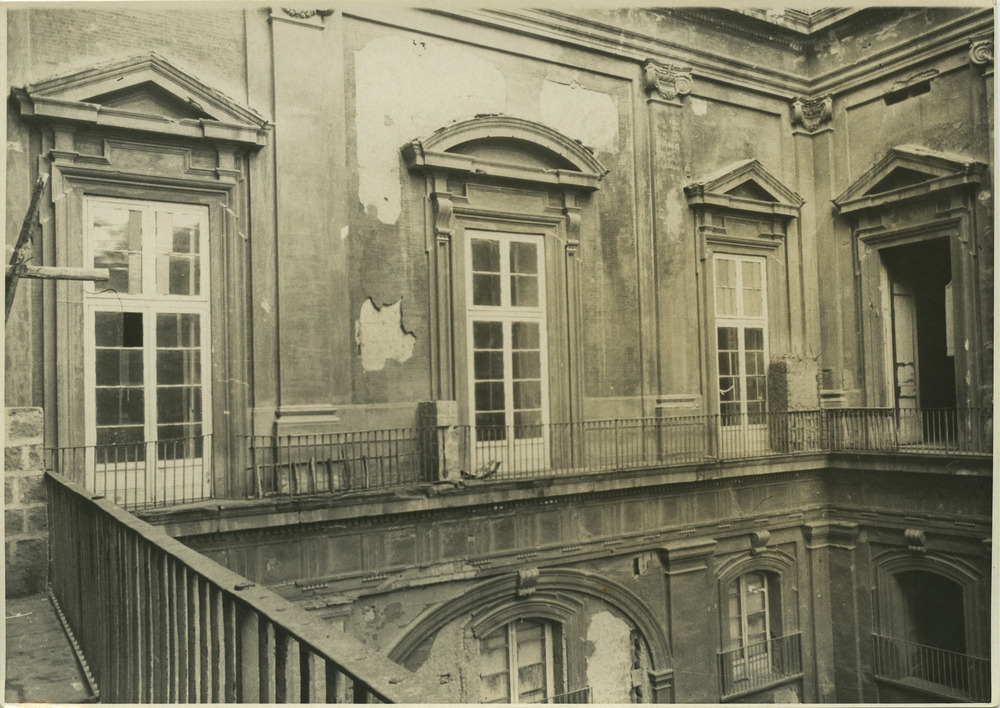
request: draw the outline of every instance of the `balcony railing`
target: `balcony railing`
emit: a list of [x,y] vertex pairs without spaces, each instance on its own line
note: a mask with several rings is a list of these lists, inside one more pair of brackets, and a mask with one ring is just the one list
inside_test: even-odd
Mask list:
[[875,655],[875,676],[904,684],[920,690],[960,700],[972,702],[987,702],[990,698],[990,660],[903,640],[873,634]]
[[545,698],[534,702],[536,704],[587,704],[591,703],[591,688],[588,686],[583,688],[566,692]]
[[310,613],[199,554],[106,500],[92,500],[84,488],[49,474],[51,590],[65,624],[69,628],[99,690],[102,703],[240,703],[440,702],[434,683],[427,682],[346,635],[332,630]]
[[248,497],[291,496],[356,492],[447,480],[479,482],[646,469],[823,452],[870,452],[952,456],[990,454],[992,447],[992,411],[986,408],[950,410],[841,409],[765,413],[749,417],[709,415],[680,417],[621,419],[524,426],[473,427],[469,426],[422,427],[311,435],[251,436],[241,440],[236,459],[227,460],[226,476],[213,470],[211,437],[129,445],[61,448],[47,451],[47,468],[86,485],[88,489],[132,510],[227,496],[225,492],[212,489],[212,479],[236,477]]
[[801,655],[801,634],[797,633],[719,653],[719,661],[722,697],[750,692],[771,684],[789,679],[802,674]]
[[135,509],[174,505],[213,498],[212,480],[213,460],[213,447],[211,434],[160,441],[67,447],[46,450],[45,469],[58,472],[66,478],[82,484],[96,495],[104,497],[127,509]]

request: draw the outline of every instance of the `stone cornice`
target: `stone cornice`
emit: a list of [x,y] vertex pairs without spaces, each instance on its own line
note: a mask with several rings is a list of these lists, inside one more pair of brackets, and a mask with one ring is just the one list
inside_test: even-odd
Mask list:
[[[777,70],[662,39],[556,10],[436,10],[428,11],[515,32],[640,62],[651,57],[661,63],[693,66],[698,78],[738,86],[787,100],[802,96],[838,95],[864,84],[879,80],[908,66],[956,51],[968,51],[970,38],[993,30],[992,9],[967,8],[974,12],[935,27],[922,36],[920,41],[901,41],[895,46],[844,67],[840,67],[820,75],[808,76]],[[882,16],[871,13],[898,14],[902,9],[883,8],[857,12],[834,21],[839,28],[850,29],[856,21],[865,24],[879,20]],[[671,9],[666,11],[679,18],[692,18],[701,10]],[[712,22],[732,32],[738,23],[713,18]],[[387,22],[392,20],[379,16],[378,21]],[[366,13],[355,12],[360,18]]]

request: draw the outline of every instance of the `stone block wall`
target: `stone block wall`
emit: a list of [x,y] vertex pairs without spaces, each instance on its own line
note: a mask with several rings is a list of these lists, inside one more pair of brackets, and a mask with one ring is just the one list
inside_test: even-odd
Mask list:
[[47,501],[42,453],[43,431],[43,417],[41,408],[7,408],[4,476],[6,593],[7,597],[17,597],[43,592],[47,579],[48,528]]

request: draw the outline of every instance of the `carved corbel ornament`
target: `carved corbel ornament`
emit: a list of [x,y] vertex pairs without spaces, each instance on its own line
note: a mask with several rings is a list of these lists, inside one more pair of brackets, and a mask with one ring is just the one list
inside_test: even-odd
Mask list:
[[927,552],[926,541],[926,535],[923,530],[915,529],[906,529],[904,532],[904,538],[908,545],[908,550],[912,552],[923,553]]
[[535,568],[523,569],[518,571],[517,588],[517,597],[526,597],[532,595],[537,588],[539,577],[539,570],[536,566]]
[[662,65],[652,60],[647,60],[644,66],[644,86],[647,92],[656,91],[662,99],[673,100],[680,96],[690,94],[693,89],[692,68],[669,65]]
[[994,42],[991,38],[990,39],[974,40],[970,42],[969,56],[972,63],[978,65],[994,64]]
[[810,133],[817,131],[822,124],[830,119],[832,115],[832,97],[828,95],[816,98],[798,97],[792,102],[792,124],[801,126]]
[[434,223],[435,234],[438,240],[450,240],[454,232],[454,204],[450,194],[445,192],[436,192],[432,196],[435,212],[435,225]]
[[579,207],[565,207],[563,211],[566,218],[566,226],[567,250],[576,251],[579,247],[582,219]]
[[769,542],[771,537],[770,531],[766,529],[762,529],[751,533],[750,537],[751,547],[751,554],[755,555],[763,551]]

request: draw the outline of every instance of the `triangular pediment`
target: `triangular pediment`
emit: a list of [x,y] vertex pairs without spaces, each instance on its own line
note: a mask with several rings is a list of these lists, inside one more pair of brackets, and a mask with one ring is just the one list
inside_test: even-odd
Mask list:
[[185,119],[203,119],[216,120],[215,116],[211,115],[191,99],[185,101],[175,94],[150,81],[127,88],[88,98],[85,102],[116,108],[130,112],[178,120]]
[[690,205],[705,204],[741,211],[772,213],[795,216],[804,201],[799,195],[782,183],[763,167],[758,160],[752,159],[731,164],[703,178],[685,186],[684,191]]
[[[260,144],[268,130],[267,120],[254,111],[204,83],[155,53],[108,63],[13,90],[23,114],[35,118],[88,123],[113,127],[200,137],[211,137]],[[194,129],[197,125],[203,128],[200,132]]]
[[969,157],[957,154],[934,151],[918,146],[904,145],[893,148],[839,196],[833,200],[840,212],[844,213],[900,201],[961,184],[979,183],[987,166]]

